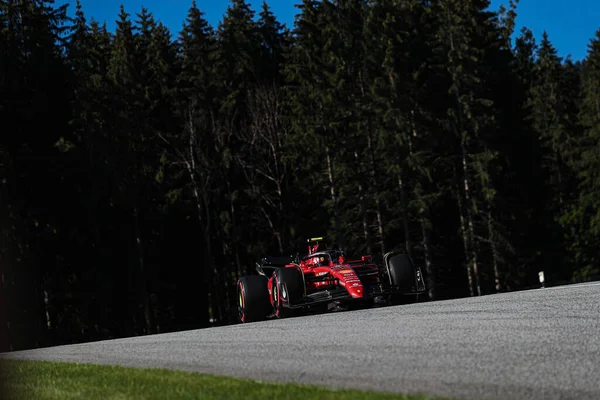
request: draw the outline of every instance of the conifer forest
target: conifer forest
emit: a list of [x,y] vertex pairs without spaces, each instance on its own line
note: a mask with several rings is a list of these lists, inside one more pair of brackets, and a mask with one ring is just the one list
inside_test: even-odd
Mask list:
[[253,272],[256,260],[266,255],[304,254],[309,237],[324,236],[328,244],[354,255],[371,254],[376,258],[391,250],[405,251],[423,268],[431,301],[540,287],[538,273],[544,270],[546,285],[595,280],[600,277],[600,30],[591,38],[583,61],[560,56],[546,32],[538,39],[528,27],[516,32],[517,0],[493,10],[487,0],[296,0],[297,14],[293,27],[281,24],[266,3],[256,11],[244,0],[232,0],[218,26],[210,26],[199,4],[192,2],[179,32],[172,32],[147,8],[115,10],[115,31],[85,15],[79,2],[73,10],[49,0],[0,0],[0,348],[10,350],[200,328],[237,323],[236,279]]

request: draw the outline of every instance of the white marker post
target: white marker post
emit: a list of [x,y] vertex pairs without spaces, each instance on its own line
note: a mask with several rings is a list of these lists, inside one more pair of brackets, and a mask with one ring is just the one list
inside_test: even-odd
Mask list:
[[541,271],[538,273],[539,277],[539,282],[541,283],[541,287],[544,288],[545,288],[545,284],[544,271]]

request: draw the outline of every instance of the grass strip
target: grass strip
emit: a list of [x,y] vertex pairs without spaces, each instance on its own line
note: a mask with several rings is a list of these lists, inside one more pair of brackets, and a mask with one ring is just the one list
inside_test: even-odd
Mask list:
[[355,400],[360,399],[393,400],[441,400],[439,397],[408,395],[352,390],[336,390],[313,386],[307,386],[288,383],[272,383],[186,372],[161,369],[143,369],[115,366],[39,361],[1,360],[2,373],[0,379],[9,399],[45,400],[58,399],[64,400],[75,399],[95,400],[204,399],[234,399],[323,400]]

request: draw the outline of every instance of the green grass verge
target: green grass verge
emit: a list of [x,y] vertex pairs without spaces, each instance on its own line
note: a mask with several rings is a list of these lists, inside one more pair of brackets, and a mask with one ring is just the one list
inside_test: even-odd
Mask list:
[[413,396],[353,390],[332,390],[320,387],[289,384],[270,383],[193,373],[160,369],[143,369],[83,364],[33,361],[1,360],[1,380],[9,399],[46,400],[54,399],[67,400],[71,399],[100,400],[158,399],[162,400],[177,399],[292,399],[307,400],[314,399],[325,400],[368,399],[385,400],[398,399],[409,400],[440,399],[439,397]]

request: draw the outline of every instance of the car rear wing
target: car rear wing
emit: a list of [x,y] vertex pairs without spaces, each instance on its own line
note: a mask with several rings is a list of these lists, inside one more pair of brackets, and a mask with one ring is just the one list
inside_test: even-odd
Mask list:
[[268,267],[269,266],[279,267],[284,266],[288,264],[294,263],[298,263],[296,257],[292,256],[284,256],[282,257],[265,257],[260,260],[260,265]]
[[260,260],[260,262],[256,263],[256,269],[259,274],[265,275],[264,269],[272,270],[277,268],[284,267],[290,264],[297,264],[298,262],[297,257],[290,256],[284,257],[273,257],[265,257]]

